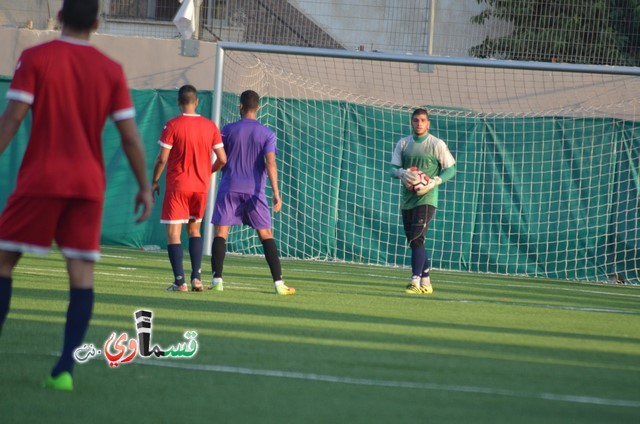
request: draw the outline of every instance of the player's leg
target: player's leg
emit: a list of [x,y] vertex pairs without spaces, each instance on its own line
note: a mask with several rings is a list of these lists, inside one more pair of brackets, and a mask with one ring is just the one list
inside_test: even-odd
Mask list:
[[39,198],[11,195],[0,217],[0,334],[10,308],[13,281],[12,274],[23,252],[45,254],[49,252],[57,222],[60,206],[53,201],[42,203]]
[[421,275],[425,267],[427,256],[424,246],[424,237],[426,230],[426,206],[418,206],[412,209],[402,211],[403,224],[407,240],[411,250],[411,281],[407,286],[405,292],[411,294],[421,294],[420,281]]
[[73,386],[74,352],[82,343],[90,324],[94,302],[93,278],[94,272],[94,262],[90,260],[67,258],[67,268],[69,275],[69,283],[70,287],[62,350],[59,358],[45,384],[48,387],[60,390],[72,390]]
[[203,291],[203,288],[201,280],[201,267],[203,251],[203,243],[200,231],[201,220],[190,220],[187,226],[187,230],[189,238],[189,250],[191,266],[191,274],[190,278],[192,289],[192,291]]
[[174,277],[174,281],[167,289],[167,291],[188,291],[188,287],[185,283],[183,261],[184,257],[181,241],[181,235],[182,225],[188,223],[189,219],[189,197],[186,193],[180,192],[166,192],[163,202],[160,223],[166,224],[167,248],[167,252]]
[[[426,259],[421,276],[420,283],[421,289],[423,294],[433,294],[433,289],[430,279],[430,271],[431,267],[430,258],[428,253],[425,248]],[[426,208],[425,225],[425,237],[429,227],[430,223],[435,215],[436,208],[428,204]]]
[[167,244],[167,251],[172,270],[174,277],[174,282],[166,289],[169,291],[188,291],[188,287],[185,283],[183,262],[184,256],[183,250],[180,237],[181,235],[182,223],[171,223],[166,224]]
[[247,196],[240,193],[226,192],[218,192],[215,203],[211,221],[214,226],[214,238],[212,243],[211,270],[212,268],[213,280],[210,289],[218,291],[223,291],[223,269],[226,250],[226,242],[229,232],[231,226],[242,224],[242,208]]
[[402,215],[404,228],[408,243],[411,249],[411,262],[412,274],[411,281],[407,286],[405,292],[411,294],[429,294],[433,292],[430,282],[428,278],[424,279],[424,284],[422,284],[424,274],[428,275],[429,263],[429,259],[424,245],[425,235],[431,220],[435,212],[435,208],[429,205],[422,205],[409,210],[403,210]]
[[206,205],[207,193],[192,193],[189,204],[190,217],[186,227],[189,240],[189,250],[191,266],[191,273],[190,278],[192,291],[203,291],[203,286],[201,280],[201,268],[203,249],[203,243],[201,235],[201,223],[205,213]]
[[60,216],[55,234],[55,238],[63,255],[66,259],[70,291],[65,326],[62,351],[58,360],[45,384],[48,387],[60,390],[73,390],[74,351],[81,345],[89,326],[94,303],[94,262],[99,259],[99,245],[103,203],[98,201],[70,199],[65,201],[66,205]]
[[253,196],[251,199],[251,207],[247,208],[246,213],[246,220],[257,232],[262,244],[266,262],[270,269],[276,294],[283,295],[294,295],[295,289],[284,284],[282,277],[282,272],[278,249],[274,239],[271,227],[271,219],[270,210],[264,195],[260,196]]
[[21,252],[17,252],[0,250],[0,336],[2,333],[2,329],[10,308],[10,304],[12,293],[12,273],[22,254]]
[[223,273],[224,261],[226,253],[226,241],[228,237],[230,226],[226,225],[215,225],[214,230],[214,239],[212,243],[212,250],[211,263],[213,278],[210,289],[218,291],[223,291],[224,287],[223,282]]
[[[414,216],[417,210],[413,209],[402,209],[402,217],[403,227],[408,244],[412,244],[411,243],[414,237],[414,228],[413,226]],[[412,294],[416,294],[420,293],[420,279],[419,274],[415,274],[414,267],[414,261],[416,261],[413,250],[412,248],[411,257],[411,261],[412,267],[411,278],[409,283],[406,287],[406,292]]]

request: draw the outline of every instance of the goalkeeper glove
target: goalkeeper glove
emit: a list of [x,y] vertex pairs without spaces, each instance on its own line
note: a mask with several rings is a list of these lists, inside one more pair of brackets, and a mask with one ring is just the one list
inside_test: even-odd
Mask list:
[[434,188],[442,183],[442,179],[441,178],[436,176],[437,177],[430,178],[429,182],[424,186],[415,191],[418,196],[423,196]]
[[416,170],[400,168],[396,170],[396,177],[399,178],[405,187],[410,188],[414,185],[420,182],[420,179],[417,171]]

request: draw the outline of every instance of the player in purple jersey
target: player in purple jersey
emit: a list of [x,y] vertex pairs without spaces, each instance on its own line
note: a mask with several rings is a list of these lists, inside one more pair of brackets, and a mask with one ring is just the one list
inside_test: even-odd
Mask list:
[[212,220],[214,231],[211,262],[213,274],[212,290],[223,291],[222,272],[230,226],[239,225],[248,225],[256,230],[263,246],[265,257],[271,271],[276,294],[283,295],[291,295],[295,293],[295,289],[285,285],[282,279],[282,273],[278,250],[272,232],[271,216],[265,192],[266,180],[268,176],[273,192],[273,209],[276,213],[280,211],[282,203],[278,186],[277,169],[275,158],[277,152],[275,133],[257,121],[257,112],[259,108],[259,96],[255,91],[247,90],[241,94],[239,107],[241,120],[224,126],[221,133],[227,160],[218,189]]

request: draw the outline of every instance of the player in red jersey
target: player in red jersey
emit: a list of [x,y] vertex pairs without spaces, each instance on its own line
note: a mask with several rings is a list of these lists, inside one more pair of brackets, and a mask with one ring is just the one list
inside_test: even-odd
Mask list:
[[[190,280],[192,291],[203,291],[201,280],[201,266],[203,245],[200,229],[206,206],[206,201],[211,179],[211,174],[223,167],[226,162],[226,156],[219,129],[214,122],[197,114],[196,110],[199,103],[196,88],[191,85],[185,85],[178,90],[178,105],[182,114],[167,122],[161,134],[159,143],[161,147],[155,162],[153,173],[152,192],[160,194],[159,178],[167,166],[166,187],[160,222],[166,225],[168,254],[174,275],[174,282],[169,286],[168,291],[189,291],[185,283],[183,265],[183,251],[181,241],[182,224],[186,224],[189,240],[189,251],[192,268]],[[212,152],[215,152],[216,158],[213,164]]]
[[105,186],[105,175],[102,150],[102,131],[107,118],[111,117],[120,133],[122,146],[139,186],[135,199],[135,213],[141,210],[136,222],[146,220],[151,212],[152,198],[146,173],[144,150],[134,120],[135,113],[122,67],[89,44],[90,35],[98,26],[99,0],[65,0],[57,17],[62,24],[61,38],[24,50],[20,57],[6,98],[8,103],[0,119],[0,154],[5,150],[31,108],[32,115],[31,133],[18,175],[15,189],[0,216],[0,331],[9,311],[12,286],[12,272],[24,252],[47,254],[54,239],[66,260],[69,277],[70,293],[61,355],[46,382],[46,386],[62,390],[73,390],[73,352],[81,343],[88,328],[94,301],[93,287],[94,265],[100,254],[99,245]]

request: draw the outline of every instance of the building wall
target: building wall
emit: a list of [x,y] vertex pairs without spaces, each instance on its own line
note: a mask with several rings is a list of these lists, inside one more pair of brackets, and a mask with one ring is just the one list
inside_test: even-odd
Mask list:
[[[91,43],[123,65],[128,78],[130,87],[134,89],[172,89],[187,83],[192,84],[200,89],[213,90],[216,44],[212,42],[198,42],[198,57],[189,57],[182,55],[182,41],[178,39],[163,39],[107,35],[98,33],[91,36]],[[0,55],[3,59],[0,63],[0,75],[11,76],[20,54],[25,48],[59,37],[60,31],[33,30],[14,28],[0,28]]]
[[293,5],[306,14],[347,49],[356,50],[362,48],[367,51],[406,52],[417,54],[428,54],[430,7],[435,7],[435,18],[432,54],[447,56],[467,56],[469,48],[480,43],[489,34],[503,34],[506,28],[504,24],[494,23],[481,26],[470,23],[471,17],[480,13],[487,6],[479,4],[474,0],[370,0],[366,1],[352,0],[289,0]]

